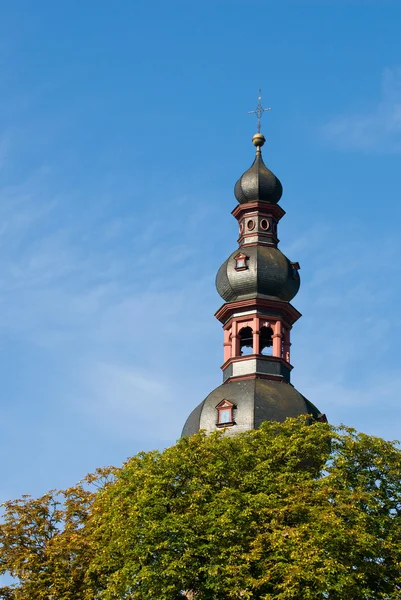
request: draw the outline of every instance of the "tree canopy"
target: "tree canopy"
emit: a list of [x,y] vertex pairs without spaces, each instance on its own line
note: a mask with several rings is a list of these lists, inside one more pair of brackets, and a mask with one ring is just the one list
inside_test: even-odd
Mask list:
[[176,600],[185,594],[200,600],[246,599],[281,600],[291,599],[372,600],[401,598],[401,452],[395,444],[345,428],[337,428],[321,423],[307,425],[303,417],[282,423],[264,423],[260,429],[233,436],[200,433],[190,438],[182,438],[176,445],[161,452],[139,453],[120,468],[102,470],[65,492],[51,492],[38,500],[27,497],[7,503],[0,531],[0,571],[17,577],[15,585],[3,588],[0,597],[12,599],[85,600]]

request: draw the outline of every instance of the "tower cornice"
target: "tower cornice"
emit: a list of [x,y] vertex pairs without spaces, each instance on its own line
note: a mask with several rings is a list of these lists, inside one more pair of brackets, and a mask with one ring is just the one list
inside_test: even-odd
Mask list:
[[280,206],[276,204],[272,204],[265,202],[257,201],[242,204],[238,204],[233,210],[231,214],[238,220],[239,220],[246,214],[251,211],[257,211],[257,212],[272,216],[278,221],[286,214],[285,210]]
[[303,315],[289,303],[282,301],[259,298],[252,298],[254,299],[240,300],[233,302],[224,303],[215,314],[215,316],[223,325],[235,314],[242,310],[249,310],[251,309],[262,310],[279,313],[288,321],[291,326]]

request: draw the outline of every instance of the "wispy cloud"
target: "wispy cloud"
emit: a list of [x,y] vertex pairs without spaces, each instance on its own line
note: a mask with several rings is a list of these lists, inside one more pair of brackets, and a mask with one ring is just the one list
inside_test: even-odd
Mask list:
[[82,395],[81,399],[76,397],[72,401],[78,413],[92,422],[99,428],[103,436],[110,438],[124,438],[128,441],[132,439],[146,441],[150,434],[163,442],[171,442],[171,432],[175,430],[177,422],[177,400],[181,391],[167,374],[157,371],[156,365],[151,369],[146,369],[143,365],[118,363],[116,364],[99,362],[90,364],[89,360],[81,376],[80,386]]
[[395,439],[400,440],[399,391],[401,386],[401,378],[398,370],[393,371],[385,370],[385,378],[382,370],[372,369],[369,373],[365,370],[358,373],[357,383],[353,385],[348,382],[338,382],[333,371],[331,378],[329,372],[321,372],[313,378],[310,373],[301,372],[297,380],[297,387],[318,405],[320,410],[326,413],[331,423],[338,425],[342,423],[373,435],[380,436],[386,439]]
[[392,69],[387,68],[383,73],[381,91],[381,99],[371,110],[336,116],[323,126],[322,131],[323,138],[339,149],[386,153],[401,153],[401,67]]
[[[171,442],[178,436],[185,416],[202,397],[203,391],[196,393],[197,386],[191,386],[192,397],[185,396],[184,388],[189,387],[189,376],[185,376],[186,366],[192,359],[187,349],[212,329],[218,334],[218,327],[213,320],[213,302],[207,313],[208,323],[204,322],[200,306],[213,297],[213,273],[206,285],[201,256],[197,260],[198,268],[193,270],[190,258],[201,251],[202,239],[200,230],[215,209],[213,204],[201,206],[195,201],[182,203],[174,196],[159,207],[155,218],[153,207],[133,204],[128,217],[124,216],[124,193],[116,184],[109,198],[104,192],[101,207],[97,203],[98,190],[93,186],[84,205],[78,192],[71,190],[61,196],[53,185],[48,169],[40,169],[18,184],[0,186],[0,328],[3,340],[8,339],[26,355],[40,356],[41,368],[33,375],[24,375],[23,396],[15,402],[15,385],[11,383],[10,402],[5,402],[1,423],[13,440],[18,433],[10,425],[18,419],[22,430],[41,422],[43,441],[62,414],[65,428],[74,420],[88,427],[88,436],[101,434],[104,440],[125,440],[132,453],[139,449],[134,443],[142,443],[151,436],[155,445]],[[180,218],[170,219],[169,211],[175,201],[180,207]],[[35,406],[35,418],[25,407]]]

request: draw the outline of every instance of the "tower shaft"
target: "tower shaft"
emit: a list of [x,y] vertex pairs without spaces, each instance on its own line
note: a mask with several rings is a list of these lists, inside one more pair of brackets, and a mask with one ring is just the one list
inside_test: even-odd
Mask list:
[[191,435],[202,428],[209,432],[224,427],[230,434],[259,427],[264,420],[280,421],[303,414],[310,414],[314,419],[325,420],[325,416],[310,402],[294,388],[290,381],[292,366],[290,361],[291,331],[294,323],[302,316],[290,302],[298,292],[300,284],[299,263],[290,261],[279,249],[278,225],[285,212],[278,204],[282,194],[282,186],[279,180],[264,164],[260,150],[266,139],[259,131],[252,140],[256,148],[256,156],[252,165],[237,181],[234,192],[238,203],[232,213],[237,220],[239,229],[238,246],[220,268],[216,277],[216,289],[225,302],[215,314],[223,329],[223,384],[214,390],[209,395],[189,416],[183,430],[183,435]]

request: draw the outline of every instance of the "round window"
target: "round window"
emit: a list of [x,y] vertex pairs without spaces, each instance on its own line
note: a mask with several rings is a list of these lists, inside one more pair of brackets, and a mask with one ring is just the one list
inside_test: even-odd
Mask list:
[[255,227],[255,221],[251,219],[247,222],[247,229],[249,230],[253,230]]
[[242,221],[239,226],[239,231],[240,235],[243,233],[244,229],[244,224]]
[[266,230],[265,231],[269,229],[270,225],[269,221],[266,219],[262,219],[260,222],[260,226],[262,230]]

